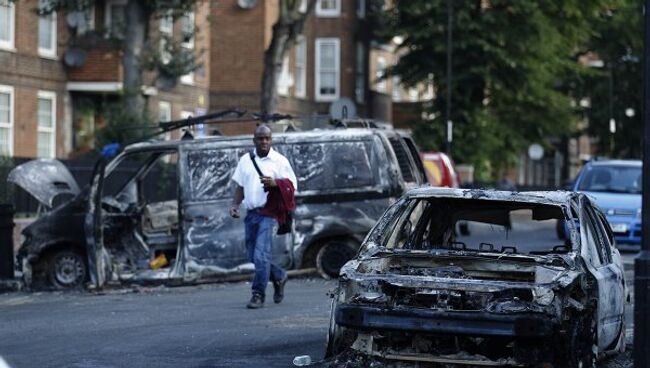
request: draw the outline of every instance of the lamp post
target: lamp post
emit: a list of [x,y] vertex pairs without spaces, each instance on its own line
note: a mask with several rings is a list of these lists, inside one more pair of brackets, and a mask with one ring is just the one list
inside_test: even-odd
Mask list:
[[643,167],[642,178],[643,184],[642,195],[642,236],[641,251],[635,259],[635,279],[634,286],[635,290],[634,315],[634,368],[650,368],[650,315],[647,311],[650,307],[650,190],[646,190],[650,182],[650,10],[650,0],[645,0],[644,16],[645,20],[644,59],[644,89],[643,112],[644,131],[643,136]]

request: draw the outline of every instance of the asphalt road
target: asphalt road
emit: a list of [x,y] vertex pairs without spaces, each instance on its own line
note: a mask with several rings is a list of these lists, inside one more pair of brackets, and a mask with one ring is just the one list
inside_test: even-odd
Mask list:
[[[329,317],[330,298],[326,294],[335,286],[335,282],[318,279],[299,279],[288,282],[285,302],[278,305],[269,303],[261,310],[248,310],[244,307],[250,295],[250,284],[246,282],[171,288],[162,287],[115,290],[99,294],[79,292],[0,293],[0,354],[13,368],[36,367],[106,368],[119,367],[291,367],[295,355],[310,355],[314,361],[322,358]],[[629,355],[602,363],[600,367],[631,367]],[[632,264],[634,255],[628,253],[622,255],[626,264],[628,285],[633,286]],[[626,312],[628,324],[628,340],[632,335],[633,308],[631,304]]]
[[250,284],[244,282],[227,284],[174,288],[146,288],[110,291],[100,295],[78,292],[13,293],[0,295],[0,354],[12,368],[39,367],[106,368],[113,367],[291,367],[294,356],[307,354],[316,359],[322,359],[329,317],[330,299],[326,294],[335,284],[319,279],[289,280],[284,303],[277,305],[271,303],[259,310],[249,310],[244,307],[250,296]]

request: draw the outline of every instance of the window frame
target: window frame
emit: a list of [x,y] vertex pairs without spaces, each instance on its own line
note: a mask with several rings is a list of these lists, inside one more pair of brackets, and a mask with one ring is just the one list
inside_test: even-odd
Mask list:
[[[56,92],[39,90],[37,94],[37,157],[42,158],[56,158],[56,126],[57,122],[56,115]],[[46,100],[50,100],[51,104],[50,114],[51,116],[51,127],[43,127],[38,124],[38,111],[40,111],[40,107],[39,104],[41,99]],[[48,157],[42,157],[38,155],[39,151],[38,142],[38,133],[50,133],[50,151]]]
[[328,18],[339,17],[341,14],[341,0],[332,0],[335,1],[335,8],[333,9],[323,9],[322,6],[322,0],[317,0],[316,8],[315,11],[315,15],[318,17]]
[[14,154],[14,130],[15,108],[15,87],[8,85],[0,85],[0,93],[5,93],[9,95],[9,122],[5,123],[0,121],[0,128],[4,129],[8,129],[8,156],[13,158]]
[[[305,36],[299,36],[296,42],[294,60],[294,96],[298,98],[306,98],[307,90],[306,77],[307,79],[307,42]],[[302,60],[302,63],[299,62],[301,56]],[[300,78],[296,77],[300,74]]]
[[366,99],[366,71],[367,67],[366,58],[366,47],[363,43],[358,41],[355,47],[356,56],[355,75],[355,101],[360,104],[364,104]]
[[112,29],[113,25],[112,24],[112,14],[111,5],[120,5],[124,6],[126,12],[127,0],[106,0],[105,4],[104,21],[104,29],[108,30],[108,34],[111,34],[121,38],[125,35],[120,35],[116,33],[114,29]]
[[[161,101],[158,102],[158,118],[159,122],[163,122],[161,115],[163,115],[161,113],[164,107],[164,109],[168,109],[168,118],[167,122],[172,120],[172,106],[171,102],[161,100]],[[171,131],[169,131],[164,134],[165,140],[171,140]]]
[[364,19],[366,16],[366,0],[356,0],[356,14],[358,19]]
[[[47,15],[39,15],[38,26],[38,54],[40,57],[51,58],[57,58],[57,13],[58,12],[54,11]],[[48,48],[41,46],[41,21],[45,20],[46,17],[51,17],[49,25],[50,30],[51,34],[51,43]],[[41,5],[41,3],[45,0],[39,0],[39,8]]]
[[[315,95],[315,100],[319,102],[329,102],[334,101],[340,97],[340,89],[341,85],[340,76],[340,61],[341,57],[340,48],[340,38],[328,37],[326,38],[316,38],[315,41]],[[321,46],[328,44],[329,42],[335,46],[335,65],[334,69],[335,75],[335,93],[330,95],[320,93],[321,81]]]
[[0,39],[0,49],[7,51],[16,51],[15,46],[15,20],[16,16],[15,3],[8,0],[3,1],[7,1],[9,9],[9,23],[8,27],[9,33],[9,40],[4,40]]

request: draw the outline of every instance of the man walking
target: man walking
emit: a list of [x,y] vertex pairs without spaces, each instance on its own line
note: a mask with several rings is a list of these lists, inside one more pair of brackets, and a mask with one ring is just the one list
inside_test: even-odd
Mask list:
[[268,200],[272,198],[278,198],[280,190],[293,196],[293,192],[297,186],[296,178],[287,158],[271,148],[272,139],[270,127],[261,124],[255,131],[253,140],[255,146],[255,150],[242,156],[233,174],[232,179],[237,185],[235,189],[233,201],[229,214],[237,219],[240,215],[239,207],[242,203],[247,212],[245,219],[245,240],[250,262],[255,264],[255,274],[252,286],[252,297],[247,307],[253,309],[262,307],[265,300],[265,291],[269,279],[273,282],[274,290],[273,301],[280,304],[284,295],[284,286],[287,280],[286,271],[272,262],[272,248],[273,229],[276,223],[276,219],[286,219],[286,213],[273,213],[279,207],[277,203],[271,204]]

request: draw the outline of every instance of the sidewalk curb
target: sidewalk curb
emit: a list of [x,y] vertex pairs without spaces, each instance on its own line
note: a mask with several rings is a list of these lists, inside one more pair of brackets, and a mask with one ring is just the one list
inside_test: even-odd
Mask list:
[[16,279],[0,279],[0,293],[7,292],[14,292],[23,290],[23,285],[22,280]]

